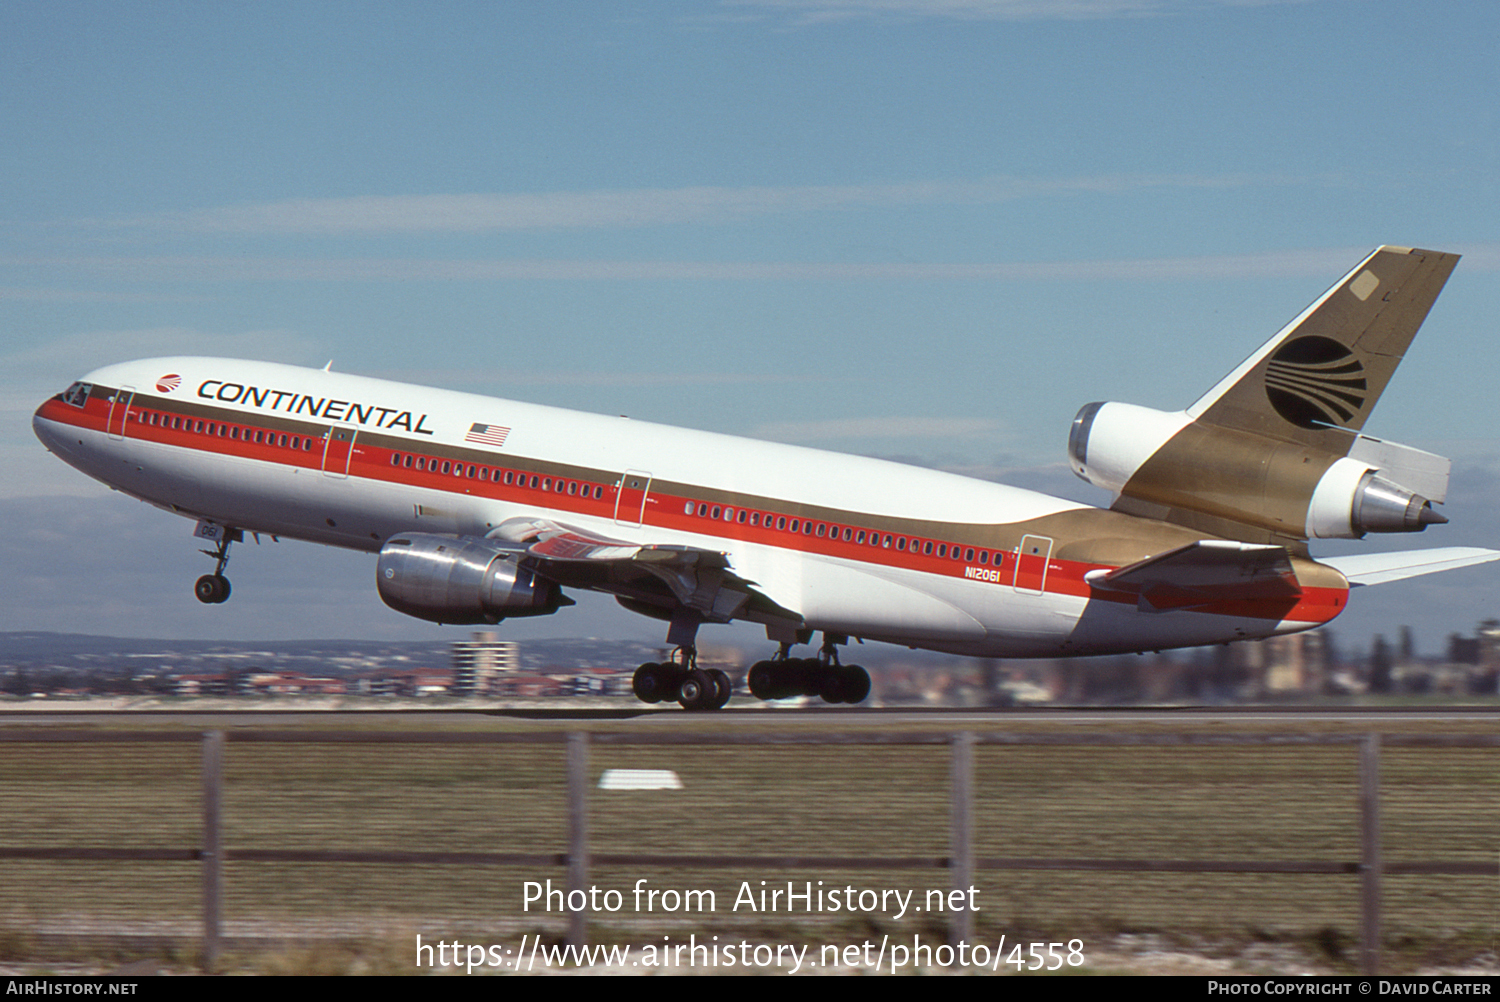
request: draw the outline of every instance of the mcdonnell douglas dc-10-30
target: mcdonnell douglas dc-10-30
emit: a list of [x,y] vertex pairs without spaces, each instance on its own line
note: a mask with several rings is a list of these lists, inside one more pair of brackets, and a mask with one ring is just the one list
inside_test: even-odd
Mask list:
[[[733,692],[726,672],[697,667],[695,640],[702,623],[761,623],[778,651],[749,668],[748,689],[761,700],[813,694],[831,702],[861,702],[871,685],[864,668],[839,663],[838,648],[853,637],[977,657],[1051,657],[1144,651],[1254,639],[1310,629],[1337,617],[1354,587],[1500,559],[1492,549],[1448,548],[1312,559],[1309,540],[1419,531],[1447,520],[1432,507],[1446,499],[1449,460],[1360,432],[1457,261],[1457,254],[1382,246],[1187,409],[1173,414],[1124,403],[1088,403],[1074,419],[1067,450],[1076,474],[1115,495],[1107,510],[951,474],[887,462],[287,365],[197,357],[160,358],[101,367],[39,406],[34,432],[61,459],[113,488],[193,520],[217,567],[195,583],[202,603],[226,601],[229,546],[249,531],[377,552],[376,588],[392,609],[441,624],[476,624],[558,612],[572,588],[610,593],[627,609],[666,621],[671,657],[636,669],[633,690],[641,700],[717,710]],[[817,657],[788,656],[821,632]]]

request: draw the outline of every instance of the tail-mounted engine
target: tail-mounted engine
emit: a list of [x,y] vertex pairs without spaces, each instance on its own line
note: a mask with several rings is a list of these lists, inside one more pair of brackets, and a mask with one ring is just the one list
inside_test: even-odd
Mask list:
[[1073,469],[1084,479],[1118,493],[1114,509],[1161,519],[1246,542],[1277,542],[1314,537],[1359,537],[1368,532],[1413,532],[1446,520],[1430,506],[1445,499],[1450,462],[1439,456],[1365,436],[1362,429],[1456,263],[1458,255],[1386,245],[1377,249],[1185,411],[1171,414],[1121,403],[1087,404],[1074,420],[1068,448]]
[[562,594],[556,583],[537,576],[514,547],[482,538],[406,532],[390,539],[381,549],[377,565],[377,586],[382,600],[394,610],[425,620],[454,625],[495,623],[506,617],[548,615],[573,602]]
[[1340,429],[1327,428],[1329,448],[1196,420],[1187,412],[1170,413],[1114,402],[1086,404],[1074,420],[1069,439],[1069,461],[1077,476],[1118,494],[1117,509],[1166,517],[1170,511],[1195,513],[1216,520],[1258,527],[1280,537],[1357,538],[1371,532],[1413,532],[1448,521],[1430,505],[1445,498],[1449,463],[1440,456]]

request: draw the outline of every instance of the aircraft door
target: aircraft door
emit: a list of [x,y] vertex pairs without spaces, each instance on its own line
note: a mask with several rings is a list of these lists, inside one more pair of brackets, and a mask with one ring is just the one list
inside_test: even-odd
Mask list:
[[129,414],[130,405],[133,399],[134,387],[122,386],[115,391],[112,398],[106,426],[109,439],[120,440],[124,438]]
[[641,526],[643,519],[652,475],[646,472],[627,470],[622,475],[618,485],[614,519],[616,524],[628,526]]
[[342,426],[331,426],[325,436],[322,470],[325,476],[342,479],[347,477],[351,460],[354,440],[358,430]]
[[1038,594],[1043,593],[1053,540],[1049,537],[1030,535],[1024,535],[1016,553],[1015,573],[1013,585],[1016,591]]

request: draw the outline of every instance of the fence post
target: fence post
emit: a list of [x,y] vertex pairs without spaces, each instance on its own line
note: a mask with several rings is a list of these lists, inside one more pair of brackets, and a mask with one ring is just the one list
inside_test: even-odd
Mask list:
[[1361,972],[1367,976],[1377,974],[1380,964],[1382,855],[1380,835],[1379,774],[1380,738],[1379,733],[1369,733],[1360,744],[1359,789],[1361,833],[1361,909],[1360,950]]
[[[587,818],[588,750],[588,733],[584,731],[573,731],[568,733],[567,752],[568,819],[569,838],[567,883],[570,899],[572,890],[587,892],[589,867]],[[588,911],[582,909],[569,912],[568,942],[577,947],[586,946],[588,931]]]
[[953,735],[951,743],[950,798],[951,805],[950,848],[951,891],[962,892],[963,898],[955,897],[949,900],[964,900],[967,904],[960,910],[950,910],[949,939],[952,946],[969,941],[973,935],[973,916],[968,892],[973,883],[973,758],[974,736],[971,732],[960,732]]
[[220,730],[204,732],[201,753],[202,830],[199,854],[202,862],[202,907],[203,913],[202,966],[205,973],[214,973],[217,965],[220,943],[221,902],[223,881],[222,820],[222,797],[224,732]]

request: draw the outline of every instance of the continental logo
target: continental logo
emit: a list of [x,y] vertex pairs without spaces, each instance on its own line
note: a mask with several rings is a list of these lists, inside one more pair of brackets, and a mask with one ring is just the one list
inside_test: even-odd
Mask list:
[[1330,338],[1313,335],[1293,339],[1275,351],[1264,373],[1266,393],[1272,408],[1288,422],[1307,429],[1345,424],[1366,404],[1367,385],[1363,363],[1348,347]]
[[370,425],[387,430],[400,429],[414,434],[433,435],[425,426],[428,415],[424,413],[414,416],[412,411],[329,398],[319,398],[297,392],[263,388],[207,379],[197,389],[197,397],[299,415],[304,414],[314,417],[362,425]]

